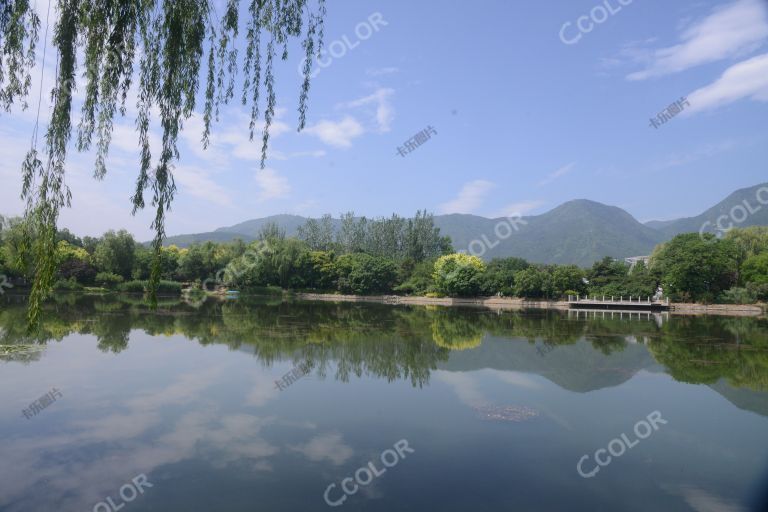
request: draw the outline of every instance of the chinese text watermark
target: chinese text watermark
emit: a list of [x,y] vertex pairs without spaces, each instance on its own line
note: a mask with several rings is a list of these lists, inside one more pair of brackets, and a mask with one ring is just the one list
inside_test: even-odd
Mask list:
[[665,124],[684,110],[686,106],[690,106],[690,103],[685,96],[681,98],[669,106],[655,117],[650,119],[650,127],[657,129],[662,125]]
[[62,398],[63,396],[61,392],[55,388],[53,389],[35,401],[30,404],[28,409],[23,409],[22,414],[28,419],[30,419],[55,402],[57,398]]
[[409,153],[410,153],[429,140],[431,136],[437,134],[436,129],[429,125],[427,128],[419,132],[404,143],[404,147],[398,147],[397,152],[401,157],[405,157]]
[[275,387],[282,391],[283,390],[310,372],[311,368],[310,363],[306,362],[287,372],[280,380],[275,380]]

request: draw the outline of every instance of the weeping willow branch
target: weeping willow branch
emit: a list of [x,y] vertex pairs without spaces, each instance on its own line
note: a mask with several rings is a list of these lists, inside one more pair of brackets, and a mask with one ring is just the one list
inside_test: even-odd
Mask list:
[[[116,114],[126,115],[126,102],[134,77],[138,73],[136,127],[141,150],[139,171],[131,201],[133,214],[146,206],[144,193],[151,189],[151,205],[155,208],[153,249],[155,253],[150,282],[150,298],[154,304],[160,275],[160,251],[165,235],[165,221],[176,192],[173,171],[179,157],[178,140],[184,121],[194,115],[201,76],[201,62],[206,58],[202,142],[206,148],[210,142],[211,125],[218,120],[221,106],[234,99],[236,73],[241,66],[244,72],[241,105],[250,107],[249,133],[252,141],[260,112],[260,87],[265,87],[264,126],[262,133],[261,168],[265,166],[276,103],[274,68],[278,50],[283,61],[289,58],[289,41],[298,38],[306,60],[299,98],[298,130],[305,128],[313,54],[321,51],[326,0],[251,0],[247,8],[244,59],[240,62],[237,43],[241,19],[240,0],[226,0],[226,8],[220,21],[212,0],[55,0],[59,15],[52,40],[59,60],[52,96],[53,106],[42,156],[38,150],[35,137],[22,166],[22,197],[27,201],[26,216],[31,225],[28,247],[33,256],[35,277],[30,298],[29,324],[38,322],[42,303],[50,292],[56,272],[55,241],[57,221],[62,208],[70,206],[71,194],[65,183],[65,168],[68,144],[72,136],[72,96],[78,83],[82,85],[83,98],[76,140],[77,151],[95,150],[94,177],[101,179],[107,174],[107,160]],[[15,103],[24,101],[30,89],[40,20],[27,0],[2,0],[0,7],[0,102],[7,111]],[[153,124],[152,113],[157,112],[163,142],[154,160],[149,141]],[[262,34],[267,34],[266,63],[262,74]],[[81,75],[77,77],[79,53],[83,55]]]
[[22,101],[22,108],[26,109],[28,105],[25,99],[29,92],[32,83],[30,74],[35,62],[35,52],[40,22],[38,15],[31,9],[29,0],[3,0],[0,4],[0,104],[6,111],[10,111],[12,105],[17,101]]

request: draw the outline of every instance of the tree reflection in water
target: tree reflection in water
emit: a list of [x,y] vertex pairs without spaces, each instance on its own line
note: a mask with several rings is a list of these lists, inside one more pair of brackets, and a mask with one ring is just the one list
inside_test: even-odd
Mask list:
[[[96,336],[99,350],[118,353],[128,348],[131,330],[140,330],[152,336],[182,335],[203,345],[223,344],[235,350],[249,351],[267,365],[283,360],[310,365],[321,378],[332,369],[336,380],[347,382],[353,376],[371,375],[389,380],[408,380],[418,388],[428,383],[430,372],[462,351],[483,354],[488,337],[516,343],[536,354],[536,342],[559,349],[535,357],[549,364],[566,357],[562,371],[579,372],[596,365],[582,361],[587,358],[597,362],[595,373],[616,373],[628,378],[644,367],[612,366],[610,356],[625,351],[630,344],[644,344],[655,360],[676,380],[698,384],[714,384],[723,379],[735,387],[768,392],[768,326],[765,319],[710,317],[674,317],[660,326],[652,321],[600,318],[571,318],[558,311],[493,312],[489,310],[430,307],[396,307],[373,304],[283,301],[279,298],[244,297],[236,301],[208,301],[197,307],[175,300],[161,301],[157,311],[150,310],[141,297],[111,295],[93,296],[72,294],[56,296],[47,304],[40,330],[32,336],[26,332],[24,298],[7,295],[0,306],[0,345],[46,344],[74,333]],[[40,353],[3,359],[35,362]],[[587,353],[575,346],[580,342],[592,345]],[[521,368],[536,373],[537,367]]]

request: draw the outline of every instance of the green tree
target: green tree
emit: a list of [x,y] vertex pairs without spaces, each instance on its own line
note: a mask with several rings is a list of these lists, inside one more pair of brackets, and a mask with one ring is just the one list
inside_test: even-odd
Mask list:
[[310,250],[317,251],[325,251],[332,250],[334,245],[334,233],[332,217],[328,214],[322,216],[320,220],[314,219],[308,219],[304,225],[298,228],[298,238],[302,240],[306,243]]
[[585,273],[582,269],[575,265],[554,266],[551,273],[551,283],[552,287],[551,294],[551,298],[561,298],[565,295],[567,291],[574,291],[581,295],[586,288],[584,283]]
[[763,253],[768,251],[768,227],[764,226],[754,226],[746,228],[737,228],[729,230],[725,235],[725,239],[731,241],[736,245],[738,252],[739,262],[742,262],[749,258]]
[[494,259],[488,264],[483,279],[482,292],[486,295],[495,295],[499,293],[504,296],[513,296],[515,293],[514,289],[515,285],[515,275],[516,273],[529,267],[529,263],[523,259],[511,257],[513,258]]
[[743,264],[741,268],[741,279],[743,283],[768,284],[768,252],[763,252],[759,254],[749,257]]
[[460,253],[455,253],[439,257],[435,263],[433,277],[437,290],[449,296],[475,296],[481,291],[482,277],[486,269],[485,263],[478,257]]
[[381,293],[391,291],[397,276],[397,268],[393,261],[385,258],[358,253],[339,256],[336,260],[336,265],[338,277],[337,284],[339,290],[346,293],[361,294]]
[[35,268],[35,263],[31,254],[27,249],[29,237],[34,236],[32,232],[33,227],[31,223],[23,219],[17,218],[5,219],[5,224],[2,233],[2,248],[4,265],[9,274],[16,277],[24,277],[29,279],[34,276]]
[[96,247],[94,254],[94,259],[97,269],[102,272],[106,272],[118,275],[125,279],[130,279],[134,265],[135,258],[136,244],[132,235],[125,230],[121,230],[117,232],[109,230],[101,239]]
[[732,240],[718,239],[712,234],[689,233],[676,236],[673,240],[662,245],[655,250],[652,259],[652,268],[659,272],[660,278],[666,293],[677,300],[689,300],[711,302],[722,292],[736,284],[738,275],[738,248]]
[[519,297],[528,298],[546,298],[551,287],[550,276],[545,270],[539,267],[531,266],[520,271],[515,274],[514,279],[515,284],[514,289],[514,294]]

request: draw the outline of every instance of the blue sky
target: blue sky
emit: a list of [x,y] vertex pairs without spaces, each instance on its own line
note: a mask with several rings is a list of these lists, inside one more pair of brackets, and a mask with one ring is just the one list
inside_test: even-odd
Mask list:
[[[736,189],[768,181],[768,2],[764,0],[697,1],[633,0],[466,1],[328,0],[326,46],[336,41],[337,58],[330,58],[312,83],[307,131],[296,133],[300,54],[297,47],[277,69],[278,115],[267,170],[259,170],[259,143],[249,143],[247,113],[237,104],[224,110],[208,151],[202,151],[200,115],[186,122],[176,174],[179,191],[167,224],[168,234],[200,232],[279,212],[312,215],[350,211],[369,216],[411,213],[424,208],[436,213],[462,212],[488,216],[542,213],[569,199],[586,198],[622,207],[642,221],[696,215]],[[130,201],[139,159],[132,107],[127,117],[117,122],[105,180],[92,179],[94,154],[70,153],[68,182],[73,192],[73,207],[62,214],[61,224],[82,235],[98,235],[111,228],[127,228],[141,239],[150,239],[151,210],[130,216]],[[20,164],[29,145],[34,108],[0,116],[0,213],[20,214]],[[685,95],[690,103],[683,112],[655,130],[649,119]],[[396,153],[405,141],[430,125],[438,133],[404,158]],[[55,60],[49,50],[43,88],[49,91]],[[32,94],[37,99],[40,65]]]

